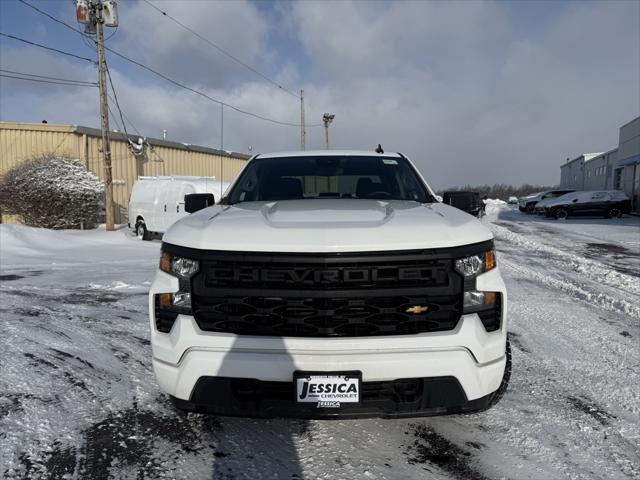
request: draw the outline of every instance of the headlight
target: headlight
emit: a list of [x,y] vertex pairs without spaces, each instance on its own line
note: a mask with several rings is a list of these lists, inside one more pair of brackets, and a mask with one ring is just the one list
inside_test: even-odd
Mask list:
[[160,269],[165,272],[183,278],[189,278],[199,271],[199,262],[196,260],[172,255],[164,250],[161,255],[160,265]]
[[155,309],[156,327],[160,332],[169,333],[179,313],[180,314],[192,314],[191,289],[191,277],[197,273],[199,269],[199,261],[174,255],[164,250],[161,254],[160,265],[161,270],[178,278],[178,291],[171,293],[161,293],[156,295],[155,304]]
[[495,255],[492,249],[481,254],[473,255],[455,260],[455,270],[464,277],[473,277],[479,274],[490,270],[494,268],[496,264],[495,259]]

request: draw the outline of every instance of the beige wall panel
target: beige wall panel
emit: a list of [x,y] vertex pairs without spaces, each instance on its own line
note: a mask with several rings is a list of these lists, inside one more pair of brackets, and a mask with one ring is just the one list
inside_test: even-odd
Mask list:
[[32,132],[28,130],[23,130],[3,128],[0,131],[0,173],[4,172],[16,165],[35,156],[42,155],[48,153],[54,153],[75,158],[79,158],[78,145],[75,134],[63,132]]
[[[214,176],[225,181],[231,181],[246,163],[244,159],[227,157],[213,153],[192,151],[157,145],[145,148],[144,153],[136,157],[130,152],[127,141],[115,139],[111,140],[112,165],[112,176],[114,184],[115,222],[126,223],[128,202],[133,185],[139,176],[183,175],[198,176]],[[101,138],[90,133],[78,133],[74,125],[35,124],[0,122],[0,174],[31,157],[47,153],[56,153],[78,159],[92,172],[102,180],[104,175],[101,147]],[[3,216],[1,221],[11,223],[20,223],[20,219],[14,216]]]

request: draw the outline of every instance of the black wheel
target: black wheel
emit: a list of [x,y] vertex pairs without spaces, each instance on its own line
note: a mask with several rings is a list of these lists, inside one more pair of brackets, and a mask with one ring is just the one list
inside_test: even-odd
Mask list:
[[147,241],[151,240],[151,235],[146,228],[146,226],[143,220],[138,220],[136,224],[135,231],[137,237],[141,240]]
[[606,218],[619,218],[622,216],[622,212],[619,208],[615,207],[613,207],[609,209],[606,215]]
[[526,213],[530,214],[534,213],[535,209],[535,205],[533,204],[528,204],[526,207]]
[[506,363],[504,372],[502,380],[500,385],[498,389],[490,395],[489,401],[487,405],[483,410],[486,410],[493,407],[495,405],[500,401],[506,392],[509,384],[511,374],[512,364],[512,359],[511,352],[510,343],[507,339],[505,352],[506,356]]
[[563,208],[558,208],[560,209],[555,210],[554,215],[556,219],[564,219],[568,218],[568,212],[567,210]]

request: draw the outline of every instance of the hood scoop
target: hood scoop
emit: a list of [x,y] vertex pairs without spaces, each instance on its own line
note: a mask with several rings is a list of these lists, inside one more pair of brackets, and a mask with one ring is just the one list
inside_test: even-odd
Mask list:
[[341,225],[345,226],[364,227],[381,225],[389,221],[394,215],[394,208],[388,202],[373,200],[355,200],[351,201],[327,199],[305,199],[273,202],[265,204],[261,210],[266,222],[272,226],[284,228],[291,227],[315,227],[329,225],[334,226]]

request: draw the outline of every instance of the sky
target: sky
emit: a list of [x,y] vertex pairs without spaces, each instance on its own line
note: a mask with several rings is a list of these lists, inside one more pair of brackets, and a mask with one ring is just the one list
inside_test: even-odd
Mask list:
[[[379,142],[385,150],[402,152],[411,158],[434,188],[468,184],[521,183],[557,184],[564,159],[617,147],[619,127],[640,114],[640,0],[562,2],[558,1],[324,1],[276,2],[181,0],[148,0],[190,28],[291,92],[305,91],[306,123],[318,125],[325,111],[337,115],[330,129],[330,148],[373,150]],[[119,0],[119,29],[106,28],[107,46],[178,81],[235,107],[284,122],[300,123],[300,100],[234,61],[158,12],[142,0]],[[166,128],[167,139],[249,153],[299,149],[300,128],[266,122],[225,108],[222,139],[220,105],[178,87],[107,52],[107,59],[122,110],[142,136],[161,137]],[[63,123],[99,127],[99,96],[96,88],[43,84],[0,77],[0,121]],[[0,31],[92,59],[96,50],[82,36],[48,19],[17,0],[0,0]],[[90,63],[0,36],[0,69],[96,82],[98,70]],[[76,26],[73,0],[25,0],[58,18]],[[307,149],[324,148],[324,128],[307,127]]]

